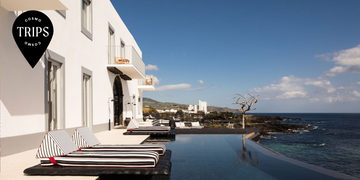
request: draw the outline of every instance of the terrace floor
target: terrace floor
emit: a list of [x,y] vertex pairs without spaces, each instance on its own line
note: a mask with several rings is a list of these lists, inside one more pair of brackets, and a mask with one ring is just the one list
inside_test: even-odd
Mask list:
[[[23,174],[23,171],[27,168],[35,165],[40,163],[40,159],[35,159],[35,154],[36,156],[37,149],[34,149],[12,155],[6,156],[1,158],[1,165],[0,180],[19,180],[23,179],[28,180],[58,180],[56,179],[63,180],[68,179],[81,180],[79,179],[93,180],[99,178],[96,176],[28,176]],[[113,129],[110,131],[106,131],[100,132],[95,134],[96,136],[102,144],[139,144],[146,139],[149,135],[122,135],[127,129]]]

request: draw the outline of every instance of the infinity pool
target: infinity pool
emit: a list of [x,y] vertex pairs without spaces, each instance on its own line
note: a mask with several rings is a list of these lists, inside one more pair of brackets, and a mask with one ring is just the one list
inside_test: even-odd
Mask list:
[[166,145],[167,149],[172,150],[172,156],[171,160],[172,164],[170,180],[177,180],[183,179],[190,180],[205,179],[210,180],[212,179],[217,180],[222,179],[226,180],[237,179],[250,179],[255,180],[260,179],[273,180],[271,179],[287,180],[291,179],[295,180],[312,179],[324,179],[328,180],[335,179],[356,179],[356,178],[329,170],[308,164],[279,155],[274,153],[254,142],[245,138],[241,135],[221,135],[217,134],[195,135],[182,135],[176,135],[175,141],[171,141]]

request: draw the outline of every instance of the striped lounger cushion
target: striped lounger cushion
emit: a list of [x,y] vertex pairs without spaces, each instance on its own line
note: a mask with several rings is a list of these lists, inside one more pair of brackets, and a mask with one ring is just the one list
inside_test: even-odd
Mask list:
[[78,147],[74,144],[70,138],[64,130],[58,130],[54,131],[50,131],[46,133],[44,138],[39,147],[36,157],[41,159],[41,166],[49,166],[58,164],[64,166],[85,166],[108,167],[155,167],[159,160],[159,154],[154,151],[132,152],[104,152],[98,151],[93,153],[87,152],[78,151]]
[[160,155],[164,155],[165,151],[166,151],[166,147],[164,144],[148,145],[141,144],[139,145],[99,145],[100,143],[98,139],[96,137],[88,127],[82,127],[80,128],[76,128],[74,133],[72,137],[72,139],[77,146],[84,152],[95,152],[99,151],[110,152],[134,152],[151,151],[155,151],[159,153]]
[[99,167],[127,167],[131,168],[138,167],[136,168],[143,167],[155,167],[159,160],[159,156],[157,152],[152,151],[146,152],[129,152],[123,153],[119,152],[113,153],[91,153],[78,151],[78,152],[71,153],[65,156],[56,157],[50,158],[41,158],[41,166],[48,166],[57,165],[66,166]]
[[[148,133],[155,132],[163,132],[165,133],[170,131],[170,127],[164,126],[153,126],[151,127],[144,127],[134,128],[133,127],[132,132],[150,132]],[[131,130],[126,130],[129,131]]]
[[86,152],[96,152],[100,151],[105,152],[136,152],[151,151],[155,151],[159,153],[159,155],[164,155],[164,154],[166,150],[166,146],[164,145],[157,145],[146,144],[142,145],[99,145],[87,148],[82,148],[81,151]]

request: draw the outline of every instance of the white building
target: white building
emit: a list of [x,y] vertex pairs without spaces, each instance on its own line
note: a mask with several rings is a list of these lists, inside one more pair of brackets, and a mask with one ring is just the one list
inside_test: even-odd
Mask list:
[[191,111],[193,113],[197,113],[197,105],[189,105],[188,109],[189,113]]
[[204,101],[199,100],[199,111],[201,111],[205,113],[206,115],[207,111],[207,103],[208,102]]
[[[19,3],[15,0],[2,0],[0,14],[1,47],[0,52],[1,67],[0,71],[1,85],[1,155],[5,156],[38,147],[46,131],[56,129],[65,129],[70,135],[78,126],[87,126],[94,132],[107,131],[111,127],[124,125],[125,118],[142,120],[142,90],[153,90],[152,81],[145,74],[145,65],[142,59],[142,53],[134,38],[121,19],[109,0],[48,0],[38,4],[34,4],[30,1]],[[53,24],[54,30],[53,38],[46,51],[35,67],[31,68],[16,45],[12,35],[12,26],[17,16],[29,9],[30,5],[34,9],[39,9],[49,17]]]

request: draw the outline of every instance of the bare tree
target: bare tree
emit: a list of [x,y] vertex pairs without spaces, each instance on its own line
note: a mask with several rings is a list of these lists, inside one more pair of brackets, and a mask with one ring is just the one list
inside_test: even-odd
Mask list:
[[[238,110],[242,113],[242,128],[245,129],[245,115],[247,111],[255,110],[256,108],[251,109],[251,105],[252,106],[256,103],[257,103],[259,95],[256,98],[250,94],[247,94],[251,97],[247,97],[246,94],[243,96],[240,94],[235,94],[241,97],[234,97],[234,99],[237,98],[236,102],[232,104],[239,104],[241,107],[242,108]],[[243,102],[242,100],[243,98]]]

